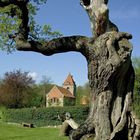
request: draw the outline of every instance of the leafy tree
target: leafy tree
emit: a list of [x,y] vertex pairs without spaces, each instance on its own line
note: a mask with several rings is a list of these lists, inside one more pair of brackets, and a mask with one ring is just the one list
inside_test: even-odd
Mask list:
[[[13,39],[16,36],[13,34],[17,34],[20,33],[20,37],[23,38],[26,36],[26,39],[39,41],[41,43],[45,41],[43,40],[46,40],[60,36],[62,36],[63,35],[56,31],[52,31],[51,26],[49,25],[40,26],[35,22],[34,17],[39,9],[39,7],[41,4],[45,4],[47,0],[31,0],[31,2],[30,2],[27,0],[0,0],[0,45],[2,50],[6,50],[9,52],[15,50],[15,43]],[[22,23],[22,18],[24,21],[23,25]]]
[[80,102],[83,95],[85,94],[82,86],[78,86],[76,90],[76,105],[80,105]]
[[137,57],[133,58],[133,64],[135,72],[135,92],[136,94],[140,94],[140,57]]
[[89,83],[87,83],[83,86],[78,86],[76,90],[76,105],[80,105],[81,104],[81,100],[83,97],[87,97],[87,99],[90,99],[91,96],[90,93]]
[[47,75],[43,75],[42,78],[42,79],[39,86],[42,88],[44,95],[45,97],[46,95],[51,89],[54,85],[53,86],[51,78],[46,76]]
[[39,85],[38,86],[39,90],[40,89],[39,95],[41,95],[42,99],[42,105],[41,103],[42,106],[46,106],[46,94],[51,90],[54,85],[55,84],[52,84],[51,78],[46,76],[45,74],[44,76],[43,74],[42,79]]
[[47,75],[43,75],[42,78],[41,82],[39,82],[43,85],[46,85],[52,83],[52,82],[51,78],[46,76]]
[[0,104],[9,108],[19,108],[28,106],[28,102],[29,104],[31,97],[32,99],[31,91],[32,93],[31,87],[34,83],[33,79],[32,78],[28,76],[28,72],[22,72],[19,70],[15,70],[17,71],[9,72],[5,73],[4,77],[0,86]]
[[43,99],[42,90],[40,87],[41,86],[35,85],[32,87],[32,99],[30,101],[29,107],[39,107],[46,106],[43,104],[45,104]]
[[39,84],[35,84],[32,88],[32,93],[33,97],[31,101],[30,102],[30,107],[45,107],[46,105],[46,94],[51,90],[54,85],[52,83],[51,78],[46,76],[47,75],[43,75],[40,83]]
[[45,107],[46,105],[46,95],[51,89],[54,85],[50,83],[50,78],[46,78],[46,76],[44,76],[46,80],[42,79],[43,82],[39,83],[41,84],[34,84],[35,81],[28,75],[30,73],[26,72],[22,72],[19,70],[15,70],[17,71],[9,72],[5,73],[4,77],[1,81],[0,88],[0,104],[9,108],[13,108],[30,107]]
[[[136,122],[134,118],[132,118],[131,111],[132,99],[134,83],[134,72],[131,61],[131,57],[132,45],[128,40],[132,38],[130,34],[119,31],[116,25],[110,21],[109,16],[109,10],[107,5],[110,0],[80,0],[80,3],[88,14],[90,21],[91,25],[92,37],[78,36],[59,37],[51,40],[46,40],[40,31],[37,27],[33,19],[33,14],[37,11],[36,6],[34,8],[34,3],[38,5],[41,2],[46,2],[46,0],[35,0],[31,1],[27,0],[0,0],[1,13],[0,20],[1,25],[0,30],[0,38],[2,43],[6,42],[5,43],[7,50],[10,50],[11,42],[9,41],[14,41],[15,47],[17,50],[24,51],[32,51],[36,52],[41,53],[48,56],[53,54],[58,53],[73,51],[80,52],[84,56],[85,56],[88,63],[88,73],[89,83],[91,90],[91,107],[89,115],[86,121],[77,130],[73,131],[70,135],[71,140],[80,140],[84,136],[89,133],[94,134],[95,131],[95,139],[98,140],[121,140],[119,139],[128,140],[130,135],[132,137],[129,139],[136,139],[139,137],[136,131]],[[45,26],[45,36],[47,32],[52,37],[57,37],[58,34],[53,33],[48,26]],[[16,24],[19,25],[11,29],[10,30],[9,24],[11,27],[13,23],[14,26]],[[36,31],[39,31],[40,35],[36,37]],[[130,128],[128,124],[134,124]],[[8,17],[14,17],[11,19]],[[6,27],[4,29],[4,23]],[[12,22],[8,20],[13,20]]]
[[140,118],[140,57],[137,57],[133,58],[133,64],[135,72],[135,79],[134,94],[134,110],[137,116]]
[[30,107],[35,107],[33,106],[38,107],[45,107],[46,105],[46,95],[51,89],[54,85],[49,83],[44,85],[45,84],[39,83],[41,84],[34,85],[32,88],[32,94],[33,96],[31,101],[30,102]]
[[89,82],[88,82],[84,84],[84,88],[86,92],[86,95],[90,97],[91,97],[90,93],[90,89]]

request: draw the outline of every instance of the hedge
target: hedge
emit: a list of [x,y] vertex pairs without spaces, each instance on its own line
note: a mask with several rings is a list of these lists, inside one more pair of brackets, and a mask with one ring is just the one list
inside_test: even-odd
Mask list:
[[32,123],[37,126],[59,125],[62,123],[59,119],[58,121],[58,115],[61,115],[67,112],[69,112],[71,113],[74,120],[79,124],[81,124],[86,118],[88,114],[89,108],[87,107],[82,106],[76,107],[78,106],[74,106],[70,107],[60,107],[42,108],[33,108],[15,109],[8,109],[3,111],[3,121],[17,123]]

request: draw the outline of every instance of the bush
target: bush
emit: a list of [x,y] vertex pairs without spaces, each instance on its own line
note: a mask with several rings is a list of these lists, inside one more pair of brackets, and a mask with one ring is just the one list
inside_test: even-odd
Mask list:
[[140,58],[138,57],[136,57],[132,59],[133,61],[132,60],[135,72],[135,79],[134,94],[133,109],[134,113],[135,113],[136,117],[140,119]]
[[134,99],[133,106],[133,110],[135,114],[137,117],[138,118],[140,119],[140,94],[136,93],[134,93]]
[[6,109],[5,107],[1,106],[0,107],[0,121],[3,121],[4,119],[4,115],[3,115]]
[[73,106],[71,107],[60,107],[42,108],[34,108],[16,109],[9,109],[5,110],[3,116],[4,114],[4,120],[7,122],[20,123],[24,122],[28,123],[32,123],[37,126],[57,125],[60,125],[62,122],[58,120],[58,114],[60,115],[66,113],[64,112],[69,112],[71,113],[74,120],[79,124],[81,124],[86,118],[88,114],[89,108],[87,107],[82,106],[76,107],[77,106],[73,107]]

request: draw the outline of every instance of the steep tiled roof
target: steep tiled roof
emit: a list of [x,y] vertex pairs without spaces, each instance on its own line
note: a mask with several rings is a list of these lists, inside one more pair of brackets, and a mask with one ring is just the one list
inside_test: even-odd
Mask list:
[[64,85],[74,85],[75,83],[71,74],[69,74],[63,84]]
[[62,87],[57,86],[57,87],[62,94],[66,97],[73,98],[75,98],[75,96],[73,96],[71,92],[68,90]]

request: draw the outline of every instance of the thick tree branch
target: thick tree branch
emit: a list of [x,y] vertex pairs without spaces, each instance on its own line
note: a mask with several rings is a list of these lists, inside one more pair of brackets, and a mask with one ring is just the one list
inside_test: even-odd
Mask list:
[[22,40],[21,40],[17,37],[14,38],[15,42],[16,42],[16,46],[17,50],[24,51],[32,51],[41,53],[48,56],[51,55],[58,53],[66,52],[71,51],[81,52],[85,57],[88,53],[88,44],[90,40],[88,37],[80,36],[71,36],[69,37],[63,37],[51,40],[52,41],[48,41],[41,43],[33,41],[27,41],[29,42]]
[[28,3],[30,1],[28,0],[0,0],[0,7],[4,7],[8,6],[12,4],[16,5],[20,5],[22,3],[23,4],[24,3]]
[[20,15],[16,15],[21,19],[21,24],[20,24],[18,33],[15,35],[9,37],[15,39],[17,51],[18,50],[27,51],[32,51],[41,53],[45,55],[51,55],[57,53],[72,51],[75,51],[80,52],[84,55],[86,55],[88,52],[88,48],[89,38],[81,36],[77,36],[65,37],[55,39],[41,43],[33,40],[29,41],[28,40],[28,35],[29,31],[28,24],[29,17],[28,16],[28,10],[27,5],[29,1],[27,0],[8,0],[2,1],[0,0],[0,7],[8,6],[8,5],[12,4],[16,5],[20,9],[21,13]]

